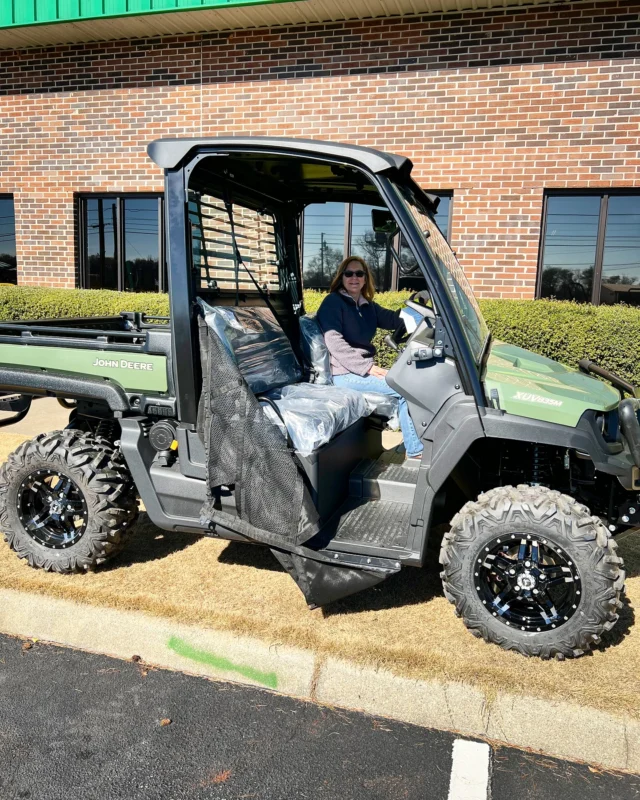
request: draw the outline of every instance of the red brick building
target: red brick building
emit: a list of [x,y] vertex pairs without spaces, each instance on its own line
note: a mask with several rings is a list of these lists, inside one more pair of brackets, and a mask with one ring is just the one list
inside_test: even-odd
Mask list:
[[[37,25],[0,22],[0,253],[6,252],[3,280],[14,281],[11,258],[15,254],[18,284],[70,287],[106,285],[122,289],[162,289],[161,200],[162,174],[146,155],[146,143],[161,136],[211,136],[236,133],[320,138],[362,144],[410,156],[418,182],[446,198],[442,206],[451,244],[480,296],[522,298],[551,295],[600,302],[636,302],[640,281],[640,5],[622,0],[492,8],[394,16],[393,3],[356,0],[330,6],[333,21],[301,23],[302,18],[321,19],[326,3],[308,0],[270,6],[279,27],[270,26],[267,5],[229,9],[115,17],[75,26],[61,19]],[[367,222],[355,207],[310,211],[305,230],[305,265],[329,267],[336,254],[364,246]],[[420,3],[397,5],[398,12],[423,8]],[[151,31],[147,38],[122,38]]]

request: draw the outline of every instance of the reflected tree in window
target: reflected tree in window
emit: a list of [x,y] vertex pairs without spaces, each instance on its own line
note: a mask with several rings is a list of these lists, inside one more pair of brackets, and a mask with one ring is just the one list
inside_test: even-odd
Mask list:
[[640,306],[640,195],[610,190],[602,193],[554,195],[546,197],[546,211],[541,254],[540,297],[609,304],[622,302]]
[[542,263],[541,296],[563,300],[575,300],[585,303],[591,299],[596,255],[600,209],[600,198],[596,196],[550,196],[547,201],[546,222],[544,237]]
[[309,288],[328,288],[340,262],[344,256],[344,238],[346,203],[321,203],[308,206],[304,215],[303,258],[303,271],[305,286]]
[[640,305],[640,195],[621,195],[608,197],[606,228],[604,244],[600,298],[600,303],[609,304],[621,302],[634,305]]
[[[386,291],[407,280],[399,275],[389,248],[386,236],[375,233],[372,227],[371,213],[374,206],[364,204],[318,203],[307,206],[304,213],[302,252],[304,283],[307,288],[327,288],[341,260],[348,254],[361,256],[369,264],[378,290]],[[439,193],[440,203],[435,220],[447,239],[450,227],[450,216],[452,195]],[[413,259],[410,249],[406,247],[402,259]]]
[[161,290],[166,269],[161,256],[162,218],[162,200],[160,195],[152,196],[114,196],[106,197],[94,196],[80,197],[79,204],[82,229],[80,236],[83,246],[81,253],[81,266],[84,287],[94,289],[106,289],[139,292],[156,292]]

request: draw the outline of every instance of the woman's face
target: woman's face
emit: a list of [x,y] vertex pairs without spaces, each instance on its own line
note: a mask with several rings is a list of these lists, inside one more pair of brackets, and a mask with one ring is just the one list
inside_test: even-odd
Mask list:
[[[361,292],[365,285],[366,278],[363,266],[358,261],[349,261],[343,271],[342,280],[343,286],[350,295],[356,295]],[[359,274],[363,277],[358,277]]]

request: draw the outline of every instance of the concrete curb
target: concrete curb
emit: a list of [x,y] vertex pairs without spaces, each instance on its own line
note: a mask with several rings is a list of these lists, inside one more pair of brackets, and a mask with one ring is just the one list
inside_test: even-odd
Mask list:
[[568,703],[502,693],[490,698],[480,689],[466,684],[413,680],[290,647],[183,624],[137,612],[97,607],[15,590],[0,590],[0,632],[52,642],[125,659],[137,655],[147,664],[213,678],[256,685],[296,697],[357,710],[431,728],[449,730],[518,747],[530,748],[547,754],[640,773],[640,722]]

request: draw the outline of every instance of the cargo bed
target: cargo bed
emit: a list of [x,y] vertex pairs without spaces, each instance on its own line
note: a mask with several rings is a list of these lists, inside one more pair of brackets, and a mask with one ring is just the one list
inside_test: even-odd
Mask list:
[[128,411],[148,413],[165,416],[175,405],[171,371],[168,367],[171,359],[171,335],[168,317],[147,316],[139,312],[124,312],[117,316],[30,320],[0,323],[0,410],[13,412],[16,416],[0,422],[2,426],[19,421],[28,411],[31,396],[47,396],[85,398],[107,407],[119,416]]

